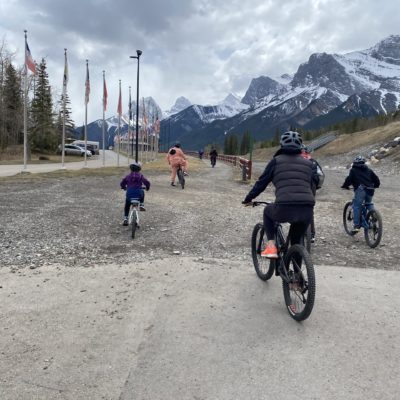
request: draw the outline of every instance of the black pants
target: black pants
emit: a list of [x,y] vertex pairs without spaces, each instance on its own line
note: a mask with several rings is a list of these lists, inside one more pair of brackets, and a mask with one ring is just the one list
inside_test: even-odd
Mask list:
[[291,224],[289,232],[291,244],[299,244],[303,235],[305,234],[307,229],[313,218],[313,206],[305,205],[283,205],[271,204],[264,208],[264,227],[268,240],[272,240],[275,238],[276,222],[280,223],[284,223],[286,222]]

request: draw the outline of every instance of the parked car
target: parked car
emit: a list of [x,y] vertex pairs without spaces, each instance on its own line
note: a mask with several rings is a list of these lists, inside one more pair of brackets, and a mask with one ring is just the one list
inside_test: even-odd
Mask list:
[[[96,152],[94,146],[90,144],[87,144],[86,146],[87,150],[89,150],[93,156],[94,154],[95,156]],[[79,143],[75,143],[77,144],[73,144],[80,147],[84,149],[85,148],[85,144]]]
[[[76,145],[70,144],[66,144],[64,148],[65,154],[66,155],[73,155],[82,156],[82,158],[85,154],[85,149],[80,147]],[[87,157],[91,157],[92,155],[91,151],[89,150],[87,150]],[[61,154],[61,146],[60,144],[58,151],[59,154]]]

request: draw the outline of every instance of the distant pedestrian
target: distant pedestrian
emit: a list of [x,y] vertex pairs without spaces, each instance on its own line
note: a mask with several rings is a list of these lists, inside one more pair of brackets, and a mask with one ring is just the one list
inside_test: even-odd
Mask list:
[[201,148],[198,152],[199,156],[199,159],[202,160],[204,152]]
[[211,165],[214,168],[216,164],[216,160],[218,156],[218,154],[215,148],[212,148],[209,154]]

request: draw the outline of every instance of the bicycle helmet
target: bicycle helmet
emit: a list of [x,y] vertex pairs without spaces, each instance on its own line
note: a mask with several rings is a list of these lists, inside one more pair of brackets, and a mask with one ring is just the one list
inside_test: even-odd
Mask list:
[[130,164],[130,166],[129,166],[131,171],[134,172],[139,172],[141,170],[141,166],[140,163],[133,162],[135,163]]
[[366,162],[366,158],[360,155],[358,155],[358,157],[357,155],[353,161],[353,163],[360,164],[364,164]]
[[300,133],[292,131],[287,131],[281,135],[280,144],[281,147],[284,148],[301,149],[302,143],[302,137]]

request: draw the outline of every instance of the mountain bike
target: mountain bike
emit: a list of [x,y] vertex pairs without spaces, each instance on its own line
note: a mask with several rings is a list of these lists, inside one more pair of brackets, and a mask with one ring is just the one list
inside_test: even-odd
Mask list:
[[[382,236],[383,229],[382,222],[382,218],[379,212],[373,208],[373,203],[363,203],[361,207],[361,226],[364,230],[364,235],[366,242],[369,247],[374,248],[378,246],[381,240]],[[345,204],[343,212],[343,223],[345,231],[348,235],[353,236],[357,233],[353,231],[354,222],[353,207],[353,201],[350,201]],[[368,207],[372,207],[373,209],[368,210],[367,206]]]
[[140,227],[140,201],[137,199],[131,199],[131,205],[128,217],[128,224],[131,225],[132,239],[136,238],[135,237],[136,229]]
[[[290,238],[289,233],[285,239],[282,224],[278,223],[276,225],[275,243],[278,250],[278,259],[270,259],[261,257],[261,253],[265,247],[267,240],[262,223],[257,223],[254,227],[252,235],[251,245],[253,262],[257,275],[261,280],[266,281],[270,279],[274,273],[282,278],[282,284],[285,303],[290,316],[297,321],[302,321],[309,317],[314,306],[316,287],[314,266],[310,255],[304,246],[299,244],[290,245]],[[266,202],[252,202],[252,206],[265,205],[271,204]]]
[[180,186],[181,184],[182,189],[184,189],[185,185],[185,179],[184,172],[181,167],[181,165],[180,164],[177,171],[177,175]]

